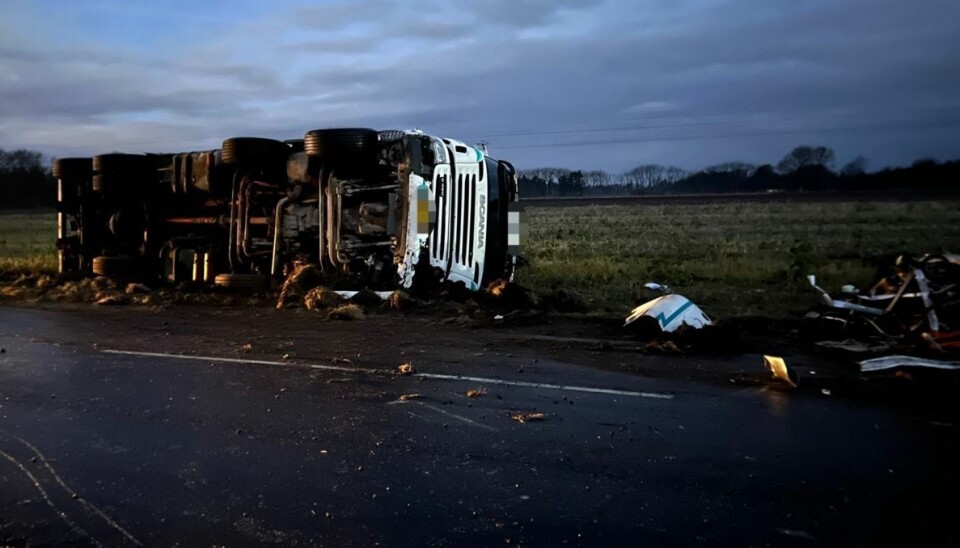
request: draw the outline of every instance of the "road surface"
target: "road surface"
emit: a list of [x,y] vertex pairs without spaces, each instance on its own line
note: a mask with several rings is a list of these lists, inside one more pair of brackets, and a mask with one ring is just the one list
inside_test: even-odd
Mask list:
[[[682,375],[644,375],[642,366],[628,372],[588,361],[660,363],[664,358],[582,352],[550,353],[540,344],[510,341],[509,333],[457,329],[436,320],[387,318],[354,323],[316,322],[294,314],[178,309],[151,312],[128,308],[47,310],[0,306],[0,545],[256,545],[457,546],[480,545],[576,546],[671,545],[946,545],[956,543],[958,438],[953,414],[826,395],[817,390],[789,392],[771,385],[705,382]],[[544,413],[541,421],[518,422],[514,414]],[[400,363],[413,363],[413,375],[396,374]],[[707,363],[694,358],[679,367],[693,370]],[[405,328],[421,336],[402,338]]]

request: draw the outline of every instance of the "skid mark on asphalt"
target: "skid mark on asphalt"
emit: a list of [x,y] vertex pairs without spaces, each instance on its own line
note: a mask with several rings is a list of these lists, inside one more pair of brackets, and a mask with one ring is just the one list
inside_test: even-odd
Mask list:
[[478,423],[467,417],[450,412],[430,404],[420,401],[412,401],[396,400],[386,403],[389,405],[406,405],[413,404],[436,412],[474,427],[496,432],[496,428],[486,425]]
[[[620,396],[669,400],[674,399],[674,394],[634,391],[606,388],[590,387],[498,379],[481,377],[418,372],[407,376],[416,378],[455,381],[466,381],[488,385],[509,386]],[[106,349],[102,349],[101,352],[109,354],[168,359],[255,365],[266,365],[332,371],[396,376],[398,372],[386,369],[298,363],[294,362],[192,355]]]
[[0,430],[0,434],[16,440],[30,449],[38,460],[46,469],[60,487],[74,500],[75,500],[89,511],[99,517],[111,527],[117,531],[130,542],[139,546],[144,545],[125,529],[98,507],[85,499],[68,486],[50,463],[44,454],[34,445],[20,437],[4,430]]
[[66,513],[59,509],[52,500],[35,475],[30,472],[21,462],[7,452],[0,450],[0,455],[9,461],[23,473],[30,481],[39,493],[45,502],[64,523],[68,525],[72,532],[79,534],[87,539],[96,546],[103,546],[86,531],[80,527],[67,516]]

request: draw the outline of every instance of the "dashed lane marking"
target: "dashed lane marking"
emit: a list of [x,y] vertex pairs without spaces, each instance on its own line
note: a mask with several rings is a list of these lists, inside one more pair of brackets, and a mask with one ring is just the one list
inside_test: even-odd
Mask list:
[[[471,376],[417,372],[407,376],[417,378],[454,381],[463,381],[481,384],[555,390],[574,392],[655,399],[670,400],[674,398],[673,394],[594,387],[588,387],[490,378]],[[109,354],[196,361],[306,368],[318,370],[383,375],[397,375],[396,371],[387,369],[332,365],[301,363],[296,362],[208,356],[161,353],[154,352],[102,349],[101,352]]]

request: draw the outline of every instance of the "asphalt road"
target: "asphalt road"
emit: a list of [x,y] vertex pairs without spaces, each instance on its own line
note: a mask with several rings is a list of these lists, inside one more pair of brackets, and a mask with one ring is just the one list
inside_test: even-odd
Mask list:
[[[103,315],[0,307],[0,520],[0,545],[421,545],[565,545],[956,545],[958,438],[952,418],[814,392],[789,392],[770,386],[722,385],[587,367],[576,359],[534,358],[541,350],[519,348],[508,354],[482,351],[481,335],[450,334],[442,325],[429,328],[428,338],[455,338],[426,359],[417,358],[415,375],[398,376],[387,361],[326,356],[319,349],[283,359],[164,344],[144,343],[147,331],[136,312],[111,312],[112,331],[89,327],[104,322]],[[377,349],[385,344],[380,325],[344,329],[336,347]],[[521,423],[511,417],[519,412],[544,412],[545,420]],[[326,331],[311,339],[317,348],[333,346]],[[475,399],[464,396],[472,388],[485,392]],[[166,355],[191,351],[189,359]],[[185,332],[182,345],[194,344]]]

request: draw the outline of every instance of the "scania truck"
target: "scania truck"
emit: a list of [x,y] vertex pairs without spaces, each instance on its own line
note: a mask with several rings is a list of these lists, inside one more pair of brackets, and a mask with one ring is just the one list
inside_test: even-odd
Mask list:
[[58,181],[58,246],[60,271],[264,290],[300,265],[314,264],[336,285],[375,289],[411,288],[418,282],[458,282],[475,291],[498,279],[511,280],[519,259],[520,224],[517,173],[511,163],[490,157],[484,147],[470,146],[457,140],[430,136],[420,131],[377,131],[366,127],[310,130],[303,139],[281,140],[244,137],[225,139],[220,149],[166,154],[105,154],[87,158],[65,158],[54,161],[53,172]]

